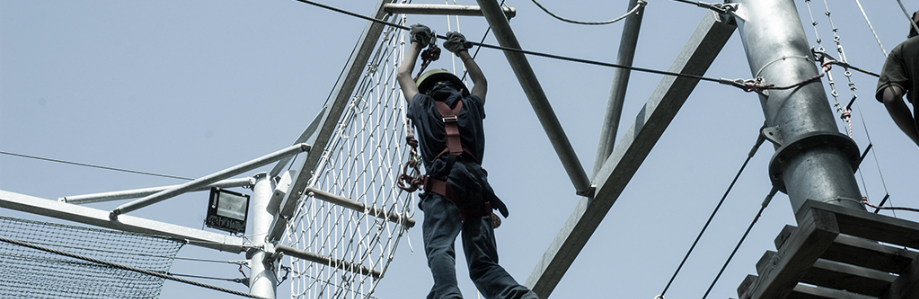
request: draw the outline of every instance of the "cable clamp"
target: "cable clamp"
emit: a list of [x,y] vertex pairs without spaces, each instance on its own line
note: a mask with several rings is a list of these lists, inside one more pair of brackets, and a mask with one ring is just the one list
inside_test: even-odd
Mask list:
[[741,89],[747,92],[756,92],[768,97],[768,95],[763,93],[765,89],[769,89],[775,86],[772,84],[766,85],[762,83],[765,78],[760,77],[753,79],[744,79],[740,78],[736,79],[732,79],[720,78],[718,82],[722,84],[730,85]]
[[[697,6],[715,11],[721,14],[728,14],[736,17],[740,19],[745,21],[744,17],[740,15],[739,8],[739,4],[735,3],[708,3],[700,1],[693,3]],[[691,3],[693,2],[683,1],[686,2]]]

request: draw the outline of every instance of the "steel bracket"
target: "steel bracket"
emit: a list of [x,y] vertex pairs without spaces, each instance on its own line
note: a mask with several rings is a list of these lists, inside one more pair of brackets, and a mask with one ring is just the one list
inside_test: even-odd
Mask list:
[[778,126],[774,126],[772,127],[763,127],[761,130],[761,134],[768,140],[777,146],[781,147],[784,143],[784,139],[780,131]]

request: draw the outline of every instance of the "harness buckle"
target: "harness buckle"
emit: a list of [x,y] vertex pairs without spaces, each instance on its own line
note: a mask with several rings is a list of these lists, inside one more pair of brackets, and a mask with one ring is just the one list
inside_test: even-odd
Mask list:
[[454,115],[454,116],[443,117],[442,120],[445,123],[451,122],[453,123],[457,122],[458,117]]

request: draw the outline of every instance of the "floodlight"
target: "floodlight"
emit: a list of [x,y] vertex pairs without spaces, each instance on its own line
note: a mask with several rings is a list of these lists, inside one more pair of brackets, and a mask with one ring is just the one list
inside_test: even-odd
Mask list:
[[209,227],[234,233],[244,233],[246,229],[246,225],[248,210],[250,196],[245,194],[222,189],[217,187],[212,187],[210,194],[210,198],[208,202],[208,210],[205,224]]

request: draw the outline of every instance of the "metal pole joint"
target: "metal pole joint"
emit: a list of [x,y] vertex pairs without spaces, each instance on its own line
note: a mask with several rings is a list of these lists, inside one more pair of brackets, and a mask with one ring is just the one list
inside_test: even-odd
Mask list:
[[845,155],[852,167],[853,171],[857,169],[860,161],[860,152],[856,143],[850,138],[844,134],[831,132],[814,132],[802,135],[791,141],[784,144],[779,144],[781,147],[777,149],[770,162],[769,167],[769,176],[774,186],[780,191],[787,193],[784,177],[784,173],[788,163],[797,156],[802,153],[811,151],[817,148],[828,147],[837,148]]

